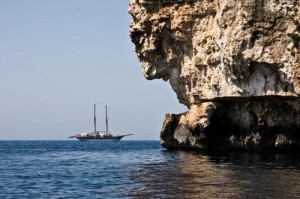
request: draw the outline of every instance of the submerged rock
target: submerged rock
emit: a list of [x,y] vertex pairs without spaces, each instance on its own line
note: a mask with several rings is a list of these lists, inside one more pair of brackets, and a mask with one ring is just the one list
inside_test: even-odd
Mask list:
[[251,150],[300,150],[300,5],[298,0],[240,0],[131,0],[129,12],[132,16],[132,22],[130,26],[130,35],[138,57],[142,64],[144,75],[147,79],[162,79],[170,83],[180,102],[189,108],[189,112],[177,115],[167,113],[161,133],[161,146],[172,149],[231,149],[238,150],[242,149]]

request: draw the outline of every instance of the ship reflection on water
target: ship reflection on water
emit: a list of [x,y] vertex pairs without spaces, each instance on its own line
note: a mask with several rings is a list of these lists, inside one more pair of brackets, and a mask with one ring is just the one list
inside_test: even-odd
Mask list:
[[300,196],[300,155],[292,154],[268,154],[246,153],[201,154],[192,152],[174,151],[161,151],[162,158],[163,160],[156,163],[143,164],[139,165],[137,170],[131,175],[131,180],[140,185],[140,187],[132,190],[128,195],[133,198],[207,198],[296,198]]

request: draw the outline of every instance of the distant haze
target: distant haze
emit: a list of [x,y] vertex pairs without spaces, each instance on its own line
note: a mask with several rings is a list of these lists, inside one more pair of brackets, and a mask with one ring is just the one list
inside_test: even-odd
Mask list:
[[140,140],[158,140],[163,118],[167,112],[177,113],[185,111],[185,107],[179,103],[169,84],[160,80],[148,81],[143,77],[141,66],[136,57],[133,46],[129,37],[129,30],[130,17],[128,13],[128,7],[129,1],[123,0],[104,1],[98,0],[53,0],[49,1],[33,0],[0,0],[0,7],[0,140],[63,140],[74,133],[93,131],[93,104],[97,103],[97,114],[98,130],[105,130],[105,105],[108,105],[109,129],[113,134],[134,133],[134,135],[125,139]]

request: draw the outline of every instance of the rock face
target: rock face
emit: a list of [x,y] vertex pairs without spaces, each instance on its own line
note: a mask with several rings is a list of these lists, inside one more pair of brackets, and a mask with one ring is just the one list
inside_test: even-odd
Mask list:
[[168,80],[176,94],[180,102],[189,108],[189,112],[177,115],[167,114],[163,126],[161,134],[161,142],[164,147],[169,148],[196,149],[233,149],[266,150],[300,150],[300,144],[300,4],[299,0],[131,0],[129,12],[132,16],[132,22],[130,28],[130,35],[135,46],[137,55],[142,64],[145,77],[150,80],[155,79]]

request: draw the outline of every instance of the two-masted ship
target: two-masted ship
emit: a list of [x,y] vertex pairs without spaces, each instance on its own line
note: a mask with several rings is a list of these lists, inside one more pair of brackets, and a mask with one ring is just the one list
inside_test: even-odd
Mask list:
[[108,132],[108,123],[107,110],[107,106],[105,106],[106,120],[106,131],[97,131],[96,124],[96,104],[94,104],[94,132],[88,133],[79,133],[73,136],[68,137],[71,138],[75,138],[79,140],[80,141],[120,141],[123,137],[132,135],[134,134],[118,135],[114,135]]

